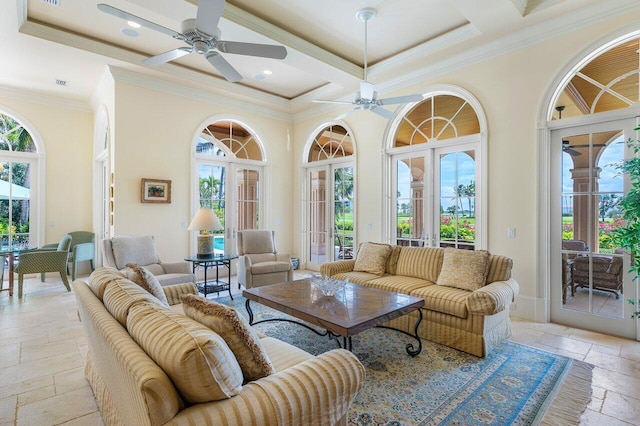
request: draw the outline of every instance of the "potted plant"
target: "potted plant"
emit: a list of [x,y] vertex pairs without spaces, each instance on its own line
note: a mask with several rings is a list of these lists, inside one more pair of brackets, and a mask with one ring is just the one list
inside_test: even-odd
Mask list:
[[[614,241],[621,247],[631,255],[631,264],[629,272],[633,274],[633,281],[637,281],[640,276],[640,232],[640,140],[634,140],[630,138],[626,143],[627,147],[632,150],[633,156],[622,161],[616,168],[622,173],[628,175],[630,183],[630,189],[620,200],[619,205],[624,221],[624,225],[614,230],[613,235]],[[631,318],[640,318],[640,298],[636,301],[628,298],[628,302],[636,307]],[[633,130],[640,130],[640,125]]]

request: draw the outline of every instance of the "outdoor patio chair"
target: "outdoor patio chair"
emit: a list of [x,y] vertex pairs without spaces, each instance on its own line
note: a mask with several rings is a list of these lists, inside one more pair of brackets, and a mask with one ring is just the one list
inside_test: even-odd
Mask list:
[[17,265],[15,267],[14,272],[18,273],[18,297],[22,299],[23,289],[24,274],[41,273],[41,282],[45,282],[45,276],[47,272],[59,272],[67,291],[71,291],[67,277],[67,263],[70,246],[73,238],[68,234],[63,236],[57,246],[53,249],[51,244],[38,249],[20,252]]
[[562,247],[563,252],[562,257],[562,303],[565,304],[568,290],[571,289],[571,295],[575,296],[575,289],[572,284],[573,280],[572,275],[573,265],[575,257],[578,256],[579,252],[588,252],[589,248],[585,242],[581,240],[562,240]]
[[[616,249],[615,254],[613,255],[594,254],[591,261],[592,267],[592,281],[593,289],[612,293],[619,299],[622,289],[622,278],[623,272],[622,263],[622,249]],[[576,256],[573,263],[572,286],[572,293],[578,288],[584,287],[589,288],[589,256]]]

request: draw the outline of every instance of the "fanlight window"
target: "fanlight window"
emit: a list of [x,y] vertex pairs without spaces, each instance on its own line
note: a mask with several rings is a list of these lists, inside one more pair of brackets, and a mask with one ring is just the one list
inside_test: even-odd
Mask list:
[[230,121],[219,121],[207,126],[203,129],[196,148],[197,154],[208,154],[214,156],[226,156],[225,152],[213,143],[217,141],[225,146],[236,158],[260,161],[264,161],[263,153],[256,139],[251,132],[244,128],[241,124]]
[[14,152],[36,152],[36,148],[31,136],[25,128],[19,123],[9,116],[0,113],[0,150]]
[[467,135],[480,133],[480,126],[478,118],[473,108],[466,100],[454,95],[435,95],[427,98],[412,108],[402,119],[396,133],[394,147],[402,147],[429,143],[430,141],[456,138]]
[[565,118],[627,108],[639,100],[640,55],[638,51],[640,47],[639,40],[636,36],[633,40],[626,39],[611,47],[607,50],[590,59],[569,77],[569,81],[563,89],[555,105],[554,119]]
[[315,137],[309,151],[308,158],[308,162],[312,162],[351,156],[353,155],[353,145],[352,138],[348,131],[343,127],[339,125],[329,125],[320,131]]

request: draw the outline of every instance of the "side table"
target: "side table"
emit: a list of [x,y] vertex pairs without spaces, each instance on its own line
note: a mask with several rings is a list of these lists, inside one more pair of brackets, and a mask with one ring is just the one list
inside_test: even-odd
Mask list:
[[[230,287],[230,283],[231,261],[237,258],[237,255],[212,255],[208,257],[203,257],[195,255],[191,255],[184,258],[184,260],[192,263],[192,270],[195,275],[197,267],[204,267],[204,281],[197,284],[198,291],[203,293],[205,297],[212,292],[218,293],[222,291],[228,291],[231,298],[233,300]],[[222,265],[228,269],[228,279],[226,282],[219,279],[219,266]],[[209,282],[207,278],[207,269],[214,266],[216,269],[216,280]]]

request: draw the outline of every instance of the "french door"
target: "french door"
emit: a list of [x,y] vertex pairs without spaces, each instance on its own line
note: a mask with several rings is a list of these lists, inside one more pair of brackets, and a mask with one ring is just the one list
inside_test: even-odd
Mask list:
[[306,228],[305,235],[307,259],[307,268],[313,270],[319,270],[321,264],[329,261],[353,258],[355,251],[354,242],[355,216],[353,199],[354,187],[354,171],[350,163],[320,166],[307,169],[306,214]]
[[551,188],[551,276],[550,297],[552,321],[576,327],[632,338],[636,338],[636,322],[629,318],[634,307],[625,302],[629,299],[636,300],[636,284],[631,282],[627,273],[629,259],[613,241],[611,235],[612,231],[622,223],[618,202],[628,189],[628,183],[615,167],[619,162],[633,154],[626,149],[624,141],[635,136],[635,119],[628,119],[554,130],[551,134],[551,155],[552,163]]
[[38,244],[35,230],[32,224],[32,185],[34,166],[34,162],[27,160],[5,160],[0,155],[0,237],[3,248],[15,246],[23,248]]
[[261,214],[261,187],[262,167],[259,166],[228,162],[216,162],[209,161],[198,164],[199,200],[199,206],[214,209],[224,229],[219,235],[214,236],[214,253],[236,253],[236,236],[238,230],[251,229],[259,229]]
[[398,245],[413,246],[449,247],[473,250],[482,244],[481,210],[477,208],[482,201],[476,189],[480,190],[479,143],[467,143],[442,146],[417,152],[393,155],[392,166],[395,211],[391,215],[391,241]]

